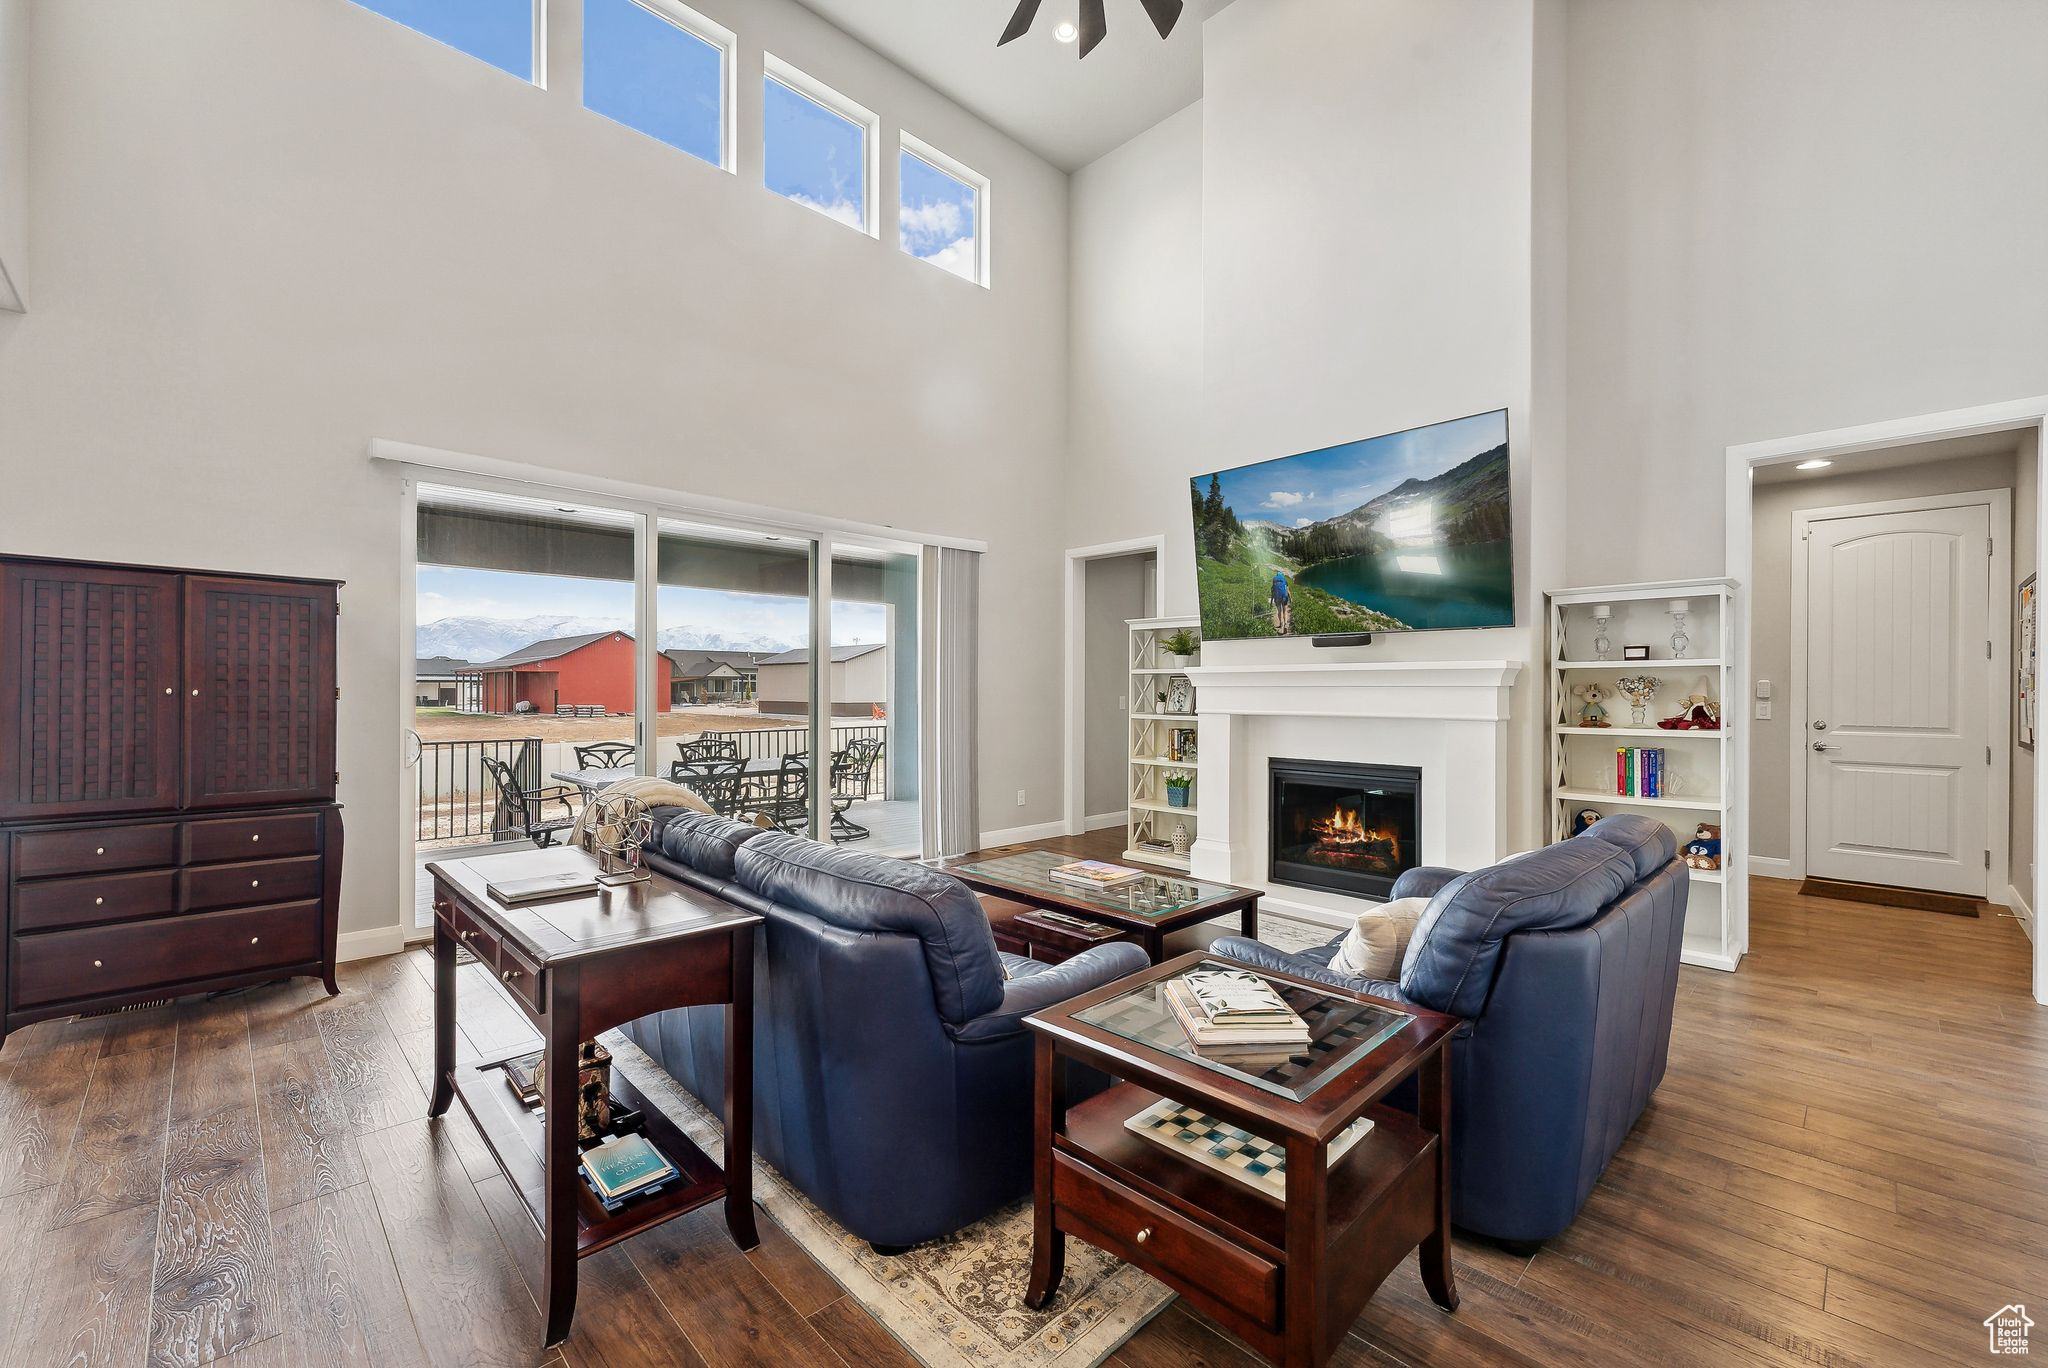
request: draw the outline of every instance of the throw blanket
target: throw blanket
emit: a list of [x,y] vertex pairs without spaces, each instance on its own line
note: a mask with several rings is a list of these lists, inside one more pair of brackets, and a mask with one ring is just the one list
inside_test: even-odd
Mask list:
[[[666,779],[629,774],[599,791],[599,795],[621,794],[638,799],[649,808],[664,806],[683,807],[713,815],[713,809],[693,790]],[[580,847],[585,836],[588,822],[595,805],[594,801],[586,803],[571,830],[570,844]]]

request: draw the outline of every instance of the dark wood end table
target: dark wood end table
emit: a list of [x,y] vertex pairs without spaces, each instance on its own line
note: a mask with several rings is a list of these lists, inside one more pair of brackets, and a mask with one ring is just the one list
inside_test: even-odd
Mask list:
[[[435,913],[435,1088],[428,1115],[439,1118],[458,1097],[544,1236],[545,1345],[566,1337],[576,1305],[578,1260],[723,1197],[728,1230],[738,1248],[759,1244],[751,1198],[753,963],[755,929],[763,918],[656,874],[642,882],[515,906],[501,904],[487,894],[489,883],[570,872],[595,874],[595,862],[580,850],[558,848],[431,863]],[[681,1172],[666,1188],[608,1213],[578,1174],[579,1045],[607,1029],[667,1008],[724,1003],[727,1055],[722,1162],[715,1162],[614,1070],[614,1100],[641,1111],[647,1136]],[[546,1060],[541,1119],[529,1112],[506,1085],[502,1058],[457,1066],[455,1053],[457,947],[467,948],[499,977],[514,1002],[539,1028]]]
[[1241,935],[1257,937],[1259,890],[1149,871],[1139,884],[1113,889],[1092,889],[1065,884],[1050,877],[1051,868],[1083,857],[1048,851],[1025,851],[1006,855],[970,856],[947,860],[938,866],[975,890],[1115,927],[1141,946],[1155,964],[1164,959],[1164,938],[1174,931],[1233,914],[1238,915]]
[[[1320,1368],[1384,1279],[1409,1251],[1418,1249],[1424,1286],[1439,1307],[1456,1309],[1448,1215],[1449,1040],[1458,1020],[1261,969],[1309,1020],[1317,1041],[1294,1065],[1250,1075],[1202,1062],[1156,1002],[1157,985],[1212,957],[1191,953],[1027,1018],[1036,1036],[1036,1226],[1028,1303],[1048,1305],[1062,1278],[1066,1237],[1083,1238],[1165,1282],[1276,1365]],[[1285,1203],[1126,1128],[1125,1121],[1166,1097],[1285,1146]],[[1121,1080],[1106,1092],[1069,1105],[1063,1062],[1084,1063]],[[1374,1126],[1333,1164],[1325,1163],[1328,1145],[1361,1116]],[[1413,1074],[1420,1103],[1413,1114],[1383,1105],[1384,1095]]]

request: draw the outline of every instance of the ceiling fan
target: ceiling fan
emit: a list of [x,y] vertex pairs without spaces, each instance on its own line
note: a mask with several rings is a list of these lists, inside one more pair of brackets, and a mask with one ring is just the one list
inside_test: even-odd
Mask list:
[[[1106,36],[1105,0],[1079,0],[1079,56],[1085,58]],[[1170,35],[1183,9],[1183,0],[1139,0],[1163,39]],[[1029,32],[1043,0],[1021,0],[997,46],[1005,45]]]

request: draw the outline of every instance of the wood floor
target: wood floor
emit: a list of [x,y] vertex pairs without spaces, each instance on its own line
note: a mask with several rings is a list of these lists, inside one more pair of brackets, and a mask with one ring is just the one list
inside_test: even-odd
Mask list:
[[[714,1206],[585,1262],[576,1333],[556,1354],[538,1351],[537,1236],[466,1121],[424,1122],[430,986],[418,951],[345,967],[339,999],[303,983],[17,1033],[0,1052],[0,1365],[508,1365],[901,1368],[907,1355],[767,1218],[753,1254],[732,1249]],[[1986,1317],[2010,1302],[2048,1302],[2048,1014],[2028,998],[2026,940],[2011,922],[1799,898],[1793,885],[1755,881],[1752,952],[1739,975],[1684,969],[1669,1074],[1572,1230],[1530,1259],[1467,1239],[1457,1245],[1463,1307],[1448,1317],[1430,1305],[1410,1262],[1392,1277],[1337,1354],[1341,1365],[1915,1364],[1983,1361]],[[1115,1368],[1251,1368],[1250,1356],[1177,1303],[1116,1354]],[[525,1024],[474,966],[463,981],[463,1048],[496,1051],[527,1035]]]

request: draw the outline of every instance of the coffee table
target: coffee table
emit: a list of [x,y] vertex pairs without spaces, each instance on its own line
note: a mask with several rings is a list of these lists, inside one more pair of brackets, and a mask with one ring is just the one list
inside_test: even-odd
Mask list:
[[[1027,1017],[1036,1038],[1035,1239],[1027,1302],[1042,1309],[1058,1291],[1068,1236],[1096,1245],[1164,1282],[1272,1362],[1290,1368],[1321,1368],[1376,1290],[1410,1250],[1419,1250],[1422,1282],[1434,1302],[1448,1312],[1458,1305],[1450,1254],[1448,1201],[1449,1041],[1458,1019],[1269,971],[1259,971],[1310,1024],[1312,1045],[1276,1062],[1235,1064],[1192,1047],[1159,997],[1161,984],[1204,962],[1240,967],[1196,952]],[[1127,1128],[1125,1121],[1164,1099],[1186,1104],[1285,1151],[1284,1200]],[[1065,1077],[1069,1064],[1087,1065],[1122,1081],[1070,1106]],[[1417,1080],[1413,1112],[1385,1106],[1381,1099],[1410,1076]],[[1373,1127],[1332,1162],[1331,1143],[1361,1117]]]
[[1137,883],[1103,891],[1074,886],[1050,878],[1051,869],[1082,857],[1051,851],[1028,851],[992,857],[965,857],[943,862],[941,867],[973,889],[1111,925],[1130,933],[1155,964],[1164,959],[1164,939],[1170,932],[1237,912],[1243,936],[1257,937],[1259,890],[1155,873]]

